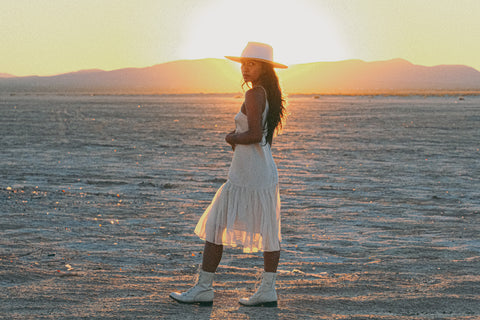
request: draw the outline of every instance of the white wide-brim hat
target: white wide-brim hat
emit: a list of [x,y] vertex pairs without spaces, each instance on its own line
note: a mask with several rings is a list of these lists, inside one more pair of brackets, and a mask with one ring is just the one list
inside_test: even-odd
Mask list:
[[250,59],[257,60],[271,64],[275,68],[288,68],[288,66],[273,61],[273,49],[270,45],[262,43],[256,42],[249,42],[243,51],[240,57],[230,56],[225,56],[225,58],[229,59],[236,62],[241,62],[246,59]]

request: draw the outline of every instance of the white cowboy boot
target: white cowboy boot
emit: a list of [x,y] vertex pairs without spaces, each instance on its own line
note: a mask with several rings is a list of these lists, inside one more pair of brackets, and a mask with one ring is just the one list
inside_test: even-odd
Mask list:
[[263,275],[261,284],[257,290],[254,295],[249,298],[244,298],[240,299],[239,303],[246,306],[252,306],[277,307],[277,296],[275,288],[276,273],[264,272]]
[[200,269],[198,280],[195,286],[187,291],[182,293],[176,292],[171,292],[170,297],[179,302],[184,303],[192,304],[193,303],[199,303],[200,305],[211,306],[213,303],[214,293],[212,283],[213,283],[214,273],[206,272]]

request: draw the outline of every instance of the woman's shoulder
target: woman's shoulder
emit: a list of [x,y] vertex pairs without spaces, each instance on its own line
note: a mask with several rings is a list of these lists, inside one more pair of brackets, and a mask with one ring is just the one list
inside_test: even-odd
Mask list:
[[248,89],[246,93],[250,93],[249,92],[253,94],[261,94],[265,96],[266,94],[266,90],[263,86],[259,85],[257,85],[252,88]]
[[245,95],[245,99],[248,100],[252,99],[262,104],[266,101],[267,96],[266,91],[262,86],[256,86],[246,91]]

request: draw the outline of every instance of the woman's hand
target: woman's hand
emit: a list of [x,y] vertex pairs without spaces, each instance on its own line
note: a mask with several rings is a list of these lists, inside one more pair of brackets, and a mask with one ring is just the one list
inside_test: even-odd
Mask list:
[[225,140],[227,143],[231,145],[233,151],[235,150],[235,146],[234,139],[235,131],[234,131],[230,132],[230,133],[226,135]]

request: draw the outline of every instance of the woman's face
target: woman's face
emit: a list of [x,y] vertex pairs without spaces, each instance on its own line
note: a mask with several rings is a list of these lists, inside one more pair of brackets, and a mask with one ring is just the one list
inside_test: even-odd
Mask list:
[[261,75],[262,71],[262,67],[261,62],[254,60],[248,59],[243,60],[241,66],[241,71],[245,82],[250,82],[255,85],[258,81]]

